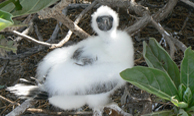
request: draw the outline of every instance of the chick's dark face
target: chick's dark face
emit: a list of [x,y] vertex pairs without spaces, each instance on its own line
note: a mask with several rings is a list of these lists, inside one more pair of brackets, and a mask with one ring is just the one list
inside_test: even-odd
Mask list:
[[109,15],[110,16],[98,16],[96,19],[97,24],[99,29],[103,31],[108,31],[112,28],[113,24],[113,17]]

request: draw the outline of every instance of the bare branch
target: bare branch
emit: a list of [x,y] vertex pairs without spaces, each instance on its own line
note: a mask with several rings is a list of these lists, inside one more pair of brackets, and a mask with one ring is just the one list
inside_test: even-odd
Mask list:
[[187,48],[187,46],[177,39],[173,38],[172,39],[174,43],[178,48],[182,50],[183,53]]
[[26,110],[29,112],[39,113],[43,113],[51,115],[92,115],[92,112],[51,112],[47,110],[34,108],[30,108]]
[[142,17],[141,18],[141,19],[137,21],[137,22],[125,29],[128,33],[132,36],[139,32],[144,28],[145,28],[150,21],[151,17],[152,16],[146,15]]
[[59,12],[62,12],[63,9],[69,5],[72,1],[73,0],[61,0],[60,2],[56,4],[53,8],[47,8],[42,10],[38,12],[39,17],[42,19],[48,18],[52,18],[52,16]]
[[104,5],[107,5],[113,7],[127,8],[128,8],[130,4],[128,0],[127,1],[121,0],[97,0],[98,2]]
[[157,11],[159,12],[156,12],[156,13],[152,15],[153,19],[157,22],[161,21],[166,18],[169,14],[169,12],[170,14],[176,5],[178,1],[179,0],[169,0],[167,4],[162,8]]
[[175,51],[175,47],[173,42],[172,39],[173,38],[169,33],[168,35],[168,31],[167,33],[162,26],[154,20],[153,19],[152,17],[151,19],[151,23],[159,32],[164,38],[167,42],[169,44],[170,50],[170,55],[173,59]]
[[56,38],[60,28],[59,26],[63,25],[62,24],[60,21],[58,25],[57,23],[56,26],[51,36],[47,41],[48,42],[52,41]]
[[12,104],[20,105],[20,104],[10,100],[0,95],[0,99],[2,99]]
[[[57,20],[67,27],[77,35],[82,38],[86,38],[90,35],[87,33],[82,29],[75,23],[70,19],[67,16],[61,15],[62,10],[70,4],[72,0],[63,0],[61,1],[56,5],[52,8],[50,8],[44,9],[38,12],[39,15],[41,19],[49,18],[53,18]],[[54,46],[51,48],[55,48]]]
[[52,44],[40,41],[37,40],[27,35],[26,35],[14,30],[13,32],[12,30],[13,33],[19,36],[27,39],[35,43],[46,46],[50,47]]
[[17,116],[23,113],[23,111],[24,113],[26,109],[30,107],[35,103],[36,103],[35,100],[31,99],[29,99],[24,102],[19,106],[13,110],[8,114],[5,116]]
[[38,26],[36,24],[34,25],[35,31],[35,32],[37,36],[40,41],[43,41],[43,37],[42,36],[38,30]]
[[191,5],[189,6],[194,7],[194,3],[189,0],[179,0],[187,4],[187,5]]
[[10,55],[6,57],[1,57],[0,55],[0,59],[8,60],[12,60],[16,59],[23,58],[30,56],[33,54],[40,52],[42,50],[43,50],[43,48],[41,49],[37,49],[39,48],[36,47],[32,48],[29,50],[23,53],[22,53],[15,55]]
[[[31,16],[33,15],[29,15],[23,22],[25,24],[26,23],[30,25],[21,33],[24,34],[28,34],[33,32],[33,20],[38,16],[35,15]],[[22,40],[22,37],[20,36],[15,39],[14,40],[14,41],[18,42]]]
[[[6,61],[3,65],[0,70],[0,77],[3,72],[9,61]],[[0,97],[1,97],[1,96],[0,95]]]
[[62,13],[57,13],[51,17],[54,18],[61,22],[63,22],[61,23],[67,27],[77,35],[82,38],[86,38],[90,35],[87,33],[81,28],[77,25],[70,19],[66,16],[62,15],[60,14]]
[[106,106],[105,107],[104,109],[109,112],[106,112],[111,116],[121,116],[119,115],[124,116],[132,116],[132,115],[123,111],[117,104],[113,103],[111,104],[110,104]]
[[[86,13],[91,9],[97,4],[97,1],[95,0],[94,2],[81,12],[79,16],[77,18],[74,23],[77,25],[81,19],[84,15]],[[55,46],[53,47],[60,47],[69,40],[72,34],[72,32],[73,31],[69,30],[65,38],[61,41]],[[87,37],[90,36],[89,34]]]

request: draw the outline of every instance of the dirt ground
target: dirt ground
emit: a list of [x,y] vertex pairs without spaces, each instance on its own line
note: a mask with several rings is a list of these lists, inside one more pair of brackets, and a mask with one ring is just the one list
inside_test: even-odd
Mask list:
[[[0,85],[12,86],[18,82],[20,78],[24,78],[29,80],[36,75],[36,70],[38,62],[51,50],[45,47],[45,49],[31,55],[27,55],[26,57],[22,58],[12,59],[0,58]],[[161,110],[172,108],[171,104],[155,97],[137,88],[130,84],[126,87],[128,88],[130,95],[127,96],[124,105],[121,101],[121,98],[124,93],[124,88],[117,91],[112,97],[113,101],[119,104],[119,105],[123,110],[136,116],[150,112],[156,110],[154,109]],[[194,43],[194,19],[193,8],[186,5],[182,3],[178,3],[174,9],[169,15],[166,19],[160,22],[164,29],[185,44],[188,48],[190,45],[193,49]],[[136,34],[132,37],[133,39],[135,51],[135,65],[147,66],[144,59],[142,57],[143,41],[149,42],[149,37],[153,37],[160,41],[162,36],[157,30],[150,25],[149,25],[140,32]],[[43,20],[36,20],[35,22],[37,25],[40,33],[42,34],[44,41],[48,40],[53,32],[57,23],[57,21],[53,19],[47,19]],[[122,30],[131,25],[136,21],[135,16],[127,14],[126,9],[114,9],[119,13],[120,23],[119,28]],[[94,34],[90,26],[91,15],[96,9],[92,9],[83,17],[79,24],[79,26],[85,30],[88,33],[92,35]],[[12,111],[18,104],[12,104],[6,100],[5,100],[0,97],[0,115],[3,116]],[[17,54],[21,54],[25,52],[31,51],[33,47],[38,45],[24,39],[19,43]],[[153,13],[163,6],[166,0],[147,0],[147,4],[143,4],[150,9],[151,13]],[[50,105],[47,101],[41,100],[35,103],[34,108],[49,110],[51,112],[56,112],[63,111]],[[22,103],[23,101],[15,96],[4,89],[0,89],[0,95],[14,102],[18,103]],[[61,26],[60,30],[56,39],[54,42],[56,43],[66,36],[68,30],[65,26]],[[72,9],[68,11],[68,16],[74,21],[76,17],[83,9],[79,8],[77,9]],[[183,53],[178,47],[177,49],[174,60],[179,66],[183,57]],[[38,115],[43,116],[50,115],[43,112],[39,112],[39,113],[28,110],[22,115]],[[74,34],[71,37],[71,38],[67,44],[75,43],[81,41],[79,37]],[[80,111],[91,111],[86,105]],[[37,38],[35,31],[30,36]],[[166,47],[162,44],[167,51],[169,50],[168,44]],[[161,108],[157,108],[157,104],[161,104]],[[12,53],[8,53],[8,55],[16,55]],[[17,37],[15,36],[11,36],[12,38]],[[72,110],[68,112],[73,112]]]

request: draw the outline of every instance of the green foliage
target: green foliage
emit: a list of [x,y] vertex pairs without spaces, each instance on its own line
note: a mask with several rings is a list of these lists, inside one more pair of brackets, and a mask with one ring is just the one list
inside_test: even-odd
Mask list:
[[0,30],[1,30],[9,26],[13,25],[13,23],[14,23],[12,19],[13,15],[7,12],[0,10]]
[[158,115],[163,116],[167,116],[164,114],[169,112],[174,113],[180,116],[190,116],[190,112],[194,112],[194,83],[193,85],[194,79],[194,52],[189,47],[185,52],[184,57],[181,64],[181,70],[179,71],[178,67],[168,54],[158,43],[154,38],[150,38],[149,45],[147,45],[144,41],[143,46],[143,54],[146,61],[149,67],[136,66],[132,68],[124,70],[120,74],[123,79],[140,88],[141,89],[153,94],[163,99],[171,101],[178,110],[176,111],[172,110],[163,112],[158,112],[150,114],[149,115],[153,116]]
[[154,38],[150,38],[149,45],[147,45],[144,41],[143,44],[143,54],[147,64],[148,64],[149,67],[151,67],[159,69],[165,71],[170,77],[175,84],[177,88],[180,84],[180,77],[179,70],[177,66],[174,61],[170,58],[169,54],[162,48]]
[[18,10],[22,10],[22,5],[20,4],[20,0],[7,0],[11,2],[15,5],[15,9]]
[[11,40],[8,41],[4,36],[0,35],[0,56],[7,56],[7,55],[6,51],[7,52],[13,51],[11,52],[15,53],[17,52],[17,48],[18,44]]
[[160,97],[167,100],[170,100],[172,96],[178,95],[177,94],[178,92],[173,82],[170,78],[166,73],[162,71],[157,69],[144,67],[140,66],[136,66],[136,67],[129,69],[127,69],[120,74],[123,79],[130,82],[132,84],[140,88],[141,89],[145,90],[153,94],[155,94]]
[[166,110],[168,111],[155,112],[151,114],[146,114],[141,116],[174,116],[173,110]]
[[[16,17],[18,16],[25,15],[37,12],[51,5],[57,1],[59,0],[7,0],[1,3],[0,4],[0,24],[3,24],[3,26],[0,25],[0,30],[4,29],[4,28],[9,26],[12,25],[13,25],[12,17]],[[5,18],[5,16],[7,16],[10,18]]]
[[0,85],[0,89],[2,89],[6,87],[4,85]]

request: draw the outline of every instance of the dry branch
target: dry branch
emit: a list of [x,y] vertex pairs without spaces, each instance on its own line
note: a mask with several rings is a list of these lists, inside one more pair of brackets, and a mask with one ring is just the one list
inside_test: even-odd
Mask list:
[[54,116],[59,115],[61,116],[62,115],[91,115],[94,113],[90,112],[51,112],[47,110],[40,109],[34,108],[29,108],[28,107],[27,112],[40,113],[42,113],[52,115],[56,115]]
[[71,4],[72,0],[61,0],[60,2],[55,5],[55,6],[51,8],[47,8],[42,10],[38,12],[39,17],[42,19],[50,18],[54,15],[59,12],[63,12],[61,11],[70,4]]
[[53,15],[52,18],[54,18],[61,22],[63,22],[61,23],[67,27],[72,31],[78,36],[81,38],[86,38],[90,35],[87,33],[81,28],[70,19],[66,16],[62,15],[60,14],[62,13],[57,13]]
[[[81,12],[77,18],[74,23],[77,25],[80,21],[81,19],[84,15],[86,13],[91,9],[97,4],[97,1],[96,0],[85,9]],[[69,40],[73,32],[70,30],[69,30],[65,38],[61,41],[55,46],[53,47],[60,47]],[[90,36],[89,33],[86,37]]]
[[[33,20],[38,16],[34,15],[30,15],[25,19],[26,20],[22,22],[25,24],[27,23],[30,25],[21,33],[24,34],[28,34],[33,32]],[[14,40],[14,41],[18,42],[22,40],[22,37],[20,36],[15,39]],[[12,29],[12,31],[13,31],[13,30]]]
[[153,19],[157,22],[159,22],[166,18],[169,14],[170,13],[172,12],[178,1],[179,0],[169,0],[167,4],[165,5],[163,5],[165,6],[157,11],[159,12],[156,12],[156,13],[152,15]]
[[[81,38],[86,38],[90,35],[87,33],[75,23],[70,19],[66,16],[64,15],[60,15],[62,14],[62,10],[70,4],[72,0],[63,0],[60,2],[52,8],[50,8],[44,9],[39,12],[38,13],[40,18],[42,19],[49,18],[53,18],[60,22],[72,31],[78,36]],[[54,46],[51,48],[55,48]],[[64,41],[66,41],[65,39]]]
[[189,5],[194,8],[194,3],[189,0],[179,0],[187,4],[188,5]]
[[14,30],[13,32],[12,30],[13,33],[19,36],[27,39],[31,41],[40,45],[42,45],[50,47],[52,44],[45,42],[39,41],[27,35],[26,35]]
[[14,104],[19,105],[20,105],[20,104],[10,100],[6,98],[1,95],[0,94],[0,99],[2,99],[14,105]]
[[126,29],[126,30],[129,34],[133,36],[135,34],[141,31],[141,29],[145,28],[150,21],[151,19],[150,13],[148,9],[138,4],[134,1],[132,0],[129,4],[129,10],[132,11],[133,11],[137,14],[141,16],[142,16],[136,23],[131,26],[127,28]]
[[117,104],[113,103],[112,104],[105,106],[104,110],[106,110],[106,111],[109,115],[110,116],[132,116],[132,115],[123,111]]
[[173,59],[174,58],[175,48],[174,44],[172,40],[174,39],[172,39],[173,37],[167,32],[166,32],[162,26],[154,20],[153,19],[152,17],[151,19],[151,23],[159,32],[167,42],[170,48],[170,55]]
[[17,107],[8,114],[5,116],[16,116],[20,115],[24,112],[25,112],[26,109],[30,107],[35,103],[36,103],[36,101],[32,99],[29,99],[27,100],[21,104],[21,105]]

